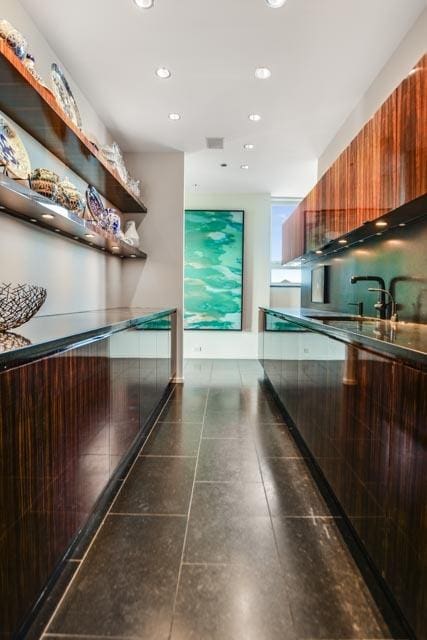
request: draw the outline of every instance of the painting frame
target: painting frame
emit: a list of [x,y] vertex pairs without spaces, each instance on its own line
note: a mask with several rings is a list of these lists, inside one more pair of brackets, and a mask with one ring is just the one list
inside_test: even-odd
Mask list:
[[325,304],[329,302],[329,266],[322,265],[311,270],[311,302],[314,303]]
[[[184,211],[184,331],[204,331],[227,332],[243,332],[244,301],[244,281],[245,259],[245,209],[230,208],[228,209],[222,208],[186,208]],[[241,266],[239,288],[240,286],[240,317],[239,326],[229,328],[215,327],[208,327],[186,326],[186,278],[185,271],[187,263],[186,256],[186,234],[185,230],[186,220],[186,215],[191,213],[210,214],[241,214],[240,253],[239,257]]]

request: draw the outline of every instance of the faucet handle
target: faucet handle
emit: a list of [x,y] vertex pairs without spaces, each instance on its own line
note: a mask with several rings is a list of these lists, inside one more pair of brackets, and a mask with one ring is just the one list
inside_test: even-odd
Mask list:
[[359,301],[359,302],[352,303],[348,303],[349,306],[354,306],[358,307],[358,315],[362,317],[363,317],[364,309],[364,305],[363,301]]

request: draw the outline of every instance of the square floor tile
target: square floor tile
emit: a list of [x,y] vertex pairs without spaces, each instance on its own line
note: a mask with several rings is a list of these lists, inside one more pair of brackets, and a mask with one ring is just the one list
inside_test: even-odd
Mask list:
[[185,563],[239,563],[270,567],[277,566],[278,559],[270,520],[262,492],[262,485],[255,483],[244,484],[224,483],[216,485],[209,483],[196,483],[188,528],[185,555]]
[[289,431],[285,425],[273,423],[258,423],[253,428],[253,434],[258,453],[261,458],[278,457],[293,457],[300,458],[302,455]]
[[245,414],[235,410],[225,410],[223,411],[208,411],[204,422],[203,437],[208,438],[228,438],[251,437],[251,423],[247,418]]
[[280,556],[285,574],[293,618],[298,638],[327,639],[370,639],[391,638],[390,634],[348,550],[342,540],[334,519],[330,518],[273,518],[274,527]]
[[261,478],[258,461],[256,454],[255,447],[251,439],[202,439],[199,456],[196,478],[198,480],[217,481],[231,481],[240,480],[252,482],[260,482]]
[[194,477],[196,458],[176,457],[139,457],[132,469],[111,509],[112,513],[137,514],[186,514],[188,510]]
[[196,456],[198,451],[200,436],[202,428],[202,423],[187,423],[183,422],[175,423],[169,423],[163,422],[157,424],[151,433],[149,438],[142,451],[143,455],[181,455]]
[[48,630],[52,634],[111,636],[135,636],[144,640],[167,640],[169,633],[186,522],[184,517],[109,516],[97,537]]
[[281,574],[251,566],[233,565],[214,565],[194,566],[184,565],[182,570],[175,613],[171,640],[246,640],[254,638],[265,640],[294,640],[295,636],[284,584]]
[[321,515],[331,515],[330,511],[312,478],[304,459],[280,458],[265,458],[261,464],[262,472],[268,500],[272,515],[302,516]]

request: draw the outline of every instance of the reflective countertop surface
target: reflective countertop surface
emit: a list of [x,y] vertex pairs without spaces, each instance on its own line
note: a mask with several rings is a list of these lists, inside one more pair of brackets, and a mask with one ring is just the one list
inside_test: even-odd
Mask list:
[[139,321],[148,321],[176,311],[172,308],[161,309],[141,308],[115,308],[102,310],[46,316],[38,315],[20,327],[7,332],[0,332],[0,369],[21,365],[36,358],[45,357],[63,348],[67,348],[82,341],[97,337],[110,335],[115,332],[137,325]]
[[427,366],[427,325],[404,322],[393,322],[386,320],[344,314],[337,312],[326,312],[304,308],[289,309],[275,308],[263,308],[267,311],[290,322],[294,321],[308,329],[320,331],[348,342],[362,345],[389,355],[396,356],[404,360]]

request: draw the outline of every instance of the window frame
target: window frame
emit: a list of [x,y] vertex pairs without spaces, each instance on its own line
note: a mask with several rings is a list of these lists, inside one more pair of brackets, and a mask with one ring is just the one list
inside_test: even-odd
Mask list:
[[[270,204],[270,258],[269,262],[270,266],[269,273],[270,271],[270,288],[301,288],[302,283],[272,283],[272,270],[281,268],[289,270],[293,270],[293,267],[283,267],[282,262],[272,260],[272,235],[273,213],[273,209],[274,205],[286,205],[295,204],[293,211],[288,215],[290,216],[298,205],[303,199],[302,197],[272,197]],[[300,269],[300,267],[294,267],[295,269]]]

